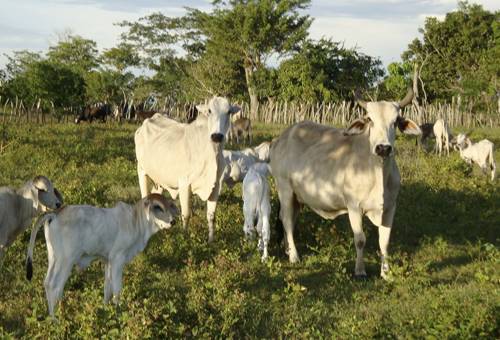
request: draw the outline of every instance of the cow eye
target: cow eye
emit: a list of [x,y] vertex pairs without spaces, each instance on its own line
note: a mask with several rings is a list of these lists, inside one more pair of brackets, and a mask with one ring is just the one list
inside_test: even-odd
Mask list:
[[211,109],[209,109],[208,112],[210,115],[212,113]]

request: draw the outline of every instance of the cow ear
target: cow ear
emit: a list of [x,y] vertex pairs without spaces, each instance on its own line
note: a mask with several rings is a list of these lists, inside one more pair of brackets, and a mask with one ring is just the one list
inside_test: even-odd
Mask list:
[[196,110],[197,108],[198,112],[204,115],[208,115],[209,113],[209,109],[208,105],[204,104],[198,104],[200,105],[196,105]]
[[347,136],[358,135],[364,132],[368,124],[368,121],[364,119],[357,119],[344,131],[344,135]]
[[54,193],[57,198],[61,204],[62,205],[64,201],[63,202],[63,198],[60,192],[55,188],[54,189]]
[[229,110],[228,114],[234,114],[240,111],[241,109],[242,108],[236,105],[232,105],[230,109]]
[[422,132],[419,126],[413,121],[409,119],[406,119],[400,116],[400,118],[399,116],[396,123],[397,123],[399,130],[405,134],[410,135],[420,135],[423,133]]

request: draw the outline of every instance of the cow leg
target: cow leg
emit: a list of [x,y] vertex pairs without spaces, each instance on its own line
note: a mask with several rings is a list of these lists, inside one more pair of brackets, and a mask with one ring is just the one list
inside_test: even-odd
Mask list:
[[66,260],[57,260],[49,264],[49,268],[45,282],[45,287],[48,303],[49,313],[51,317],[54,317],[55,309],[58,302],[62,296],[64,287],[67,280],[71,272],[72,264]]
[[388,247],[390,236],[391,231],[391,227],[382,226],[378,226],[379,232],[379,245],[381,253],[381,277],[385,279],[388,279],[389,269],[389,265],[387,260],[388,258]]
[[111,267],[111,283],[113,295],[113,304],[118,305],[120,298],[120,294],[122,286],[122,278],[123,272],[124,262],[123,258],[120,257],[113,259],[110,265]]
[[211,199],[207,200],[207,215],[208,227],[209,231],[208,242],[213,242],[214,238],[214,227],[215,213],[217,204],[217,200],[209,200]]
[[244,213],[244,225],[243,229],[246,241],[247,240],[249,240],[253,238],[254,228],[254,220],[255,218],[254,211],[244,203],[243,211]]
[[180,201],[182,218],[183,228],[186,229],[191,215],[191,193],[189,184],[185,183],[180,183],[179,186],[179,199]]
[[148,177],[144,170],[138,164],[137,167],[138,176],[140,189],[142,198],[146,197],[151,191],[150,182]]
[[109,260],[105,265],[105,273],[104,292],[104,302],[105,304],[109,303],[110,300],[112,296],[112,287],[111,270],[111,266],[109,262]]
[[261,260],[263,261],[267,259],[268,255],[268,246],[270,238],[270,229],[269,214],[263,214],[262,219],[262,224],[259,237],[259,248],[262,249],[262,255]]
[[296,205],[293,190],[288,182],[278,183],[277,187],[279,188],[278,193],[279,198],[281,207],[280,212],[280,218],[283,224],[284,230],[285,230],[289,259],[290,263],[295,263],[299,261],[299,256],[295,245],[293,236],[295,217],[295,209]]
[[354,242],[357,254],[355,268],[355,276],[360,277],[366,276],[365,266],[363,259],[363,252],[366,240],[365,234],[364,234],[362,226],[362,212],[358,209],[354,209],[348,208],[348,213],[350,224],[354,234]]

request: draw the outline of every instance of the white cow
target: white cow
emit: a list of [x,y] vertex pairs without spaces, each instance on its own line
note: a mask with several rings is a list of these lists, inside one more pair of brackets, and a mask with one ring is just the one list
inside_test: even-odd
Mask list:
[[21,188],[16,191],[7,187],[0,188],[0,262],[7,247],[13,243],[16,237],[30,225],[33,218],[40,213],[51,209],[55,209],[61,206],[63,202],[62,196],[49,179],[43,176],[38,176],[31,180],[25,183]]
[[174,204],[163,196],[158,194],[152,194],[133,205],[120,202],[113,208],[99,208],[91,206],[81,205],[67,206],[56,212],[43,215],[37,222],[33,228],[29,245],[26,264],[28,280],[31,280],[33,270],[32,265],[33,252],[37,231],[43,224],[47,244],[48,260],[48,269],[44,283],[50,316],[54,316],[56,305],[62,296],[64,287],[74,265],[78,265],[79,269],[84,269],[96,258],[102,259],[105,263],[104,301],[108,303],[112,296],[115,303],[119,303],[119,296],[122,285],[122,277],[124,265],[128,263],[140,252],[145,248],[150,237],[160,230],[170,228],[178,212]]
[[215,210],[220,191],[225,164],[222,154],[223,141],[229,126],[229,116],[239,111],[239,107],[230,105],[226,98],[214,97],[209,101],[208,105],[197,105],[199,114],[196,120],[190,124],[184,124],[158,114],[144,121],[135,134],[135,143],[139,181],[142,196],[144,197],[151,192],[151,182],[156,185],[156,191],[160,193],[163,189],[167,189],[173,199],[179,195],[184,228],[186,227],[191,213],[190,200],[191,193],[197,194],[203,201],[207,201],[207,216],[209,232],[209,242],[213,241]]
[[254,148],[249,148],[239,151],[223,150],[223,155],[225,162],[225,167],[223,177],[226,184],[230,187],[237,183],[242,181],[250,167],[257,162],[269,162],[269,154],[270,142],[264,142]]
[[394,156],[395,125],[406,134],[419,135],[421,131],[416,123],[401,116],[401,108],[410,103],[414,93],[410,90],[406,97],[400,102],[365,102],[358,100],[359,104],[368,111],[364,119],[357,119],[345,131],[307,121],[298,123],[288,128],[271,145],[270,163],[278,192],[280,204],[280,218],[284,226],[290,263],[297,262],[299,258],[294,241],[293,234],[294,226],[301,204],[305,204],[322,217],[330,219],[347,213],[354,233],[354,242],[357,254],[355,273],[358,277],[366,275],[363,258],[363,251],[365,244],[365,236],[362,226],[362,216],[366,215],[378,227],[381,256],[381,276],[385,278],[388,272],[387,251],[400,183],[400,175]]
[[436,143],[435,144],[435,151],[440,155],[442,154],[443,148],[446,150],[447,155],[449,155],[450,143],[452,136],[449,128],[447,123],[442,119],[438,119],[433,126],[433,131],[435,138]]
[[[252,238],[255,230],[256,230],[259,237],[259,241],[258,245],[259,249],[262,253],[263,262],[268,256],[268,245],[270,237],[270,216],[271,212],[270,197],[270,192],[269,185],[267,181],[267,177],[271,171],[268,163],[258,162],[251,166],[243,180],[243,187],[242,191],[243,199],[244,225],[243,229],[247,239]],[[257,225],[254,224],[257,220]]]
[[476,163],[482,170],[486,175],[488,170],[492,171],[491,172],[491,178],[492,182],[495,178],[496,172],[496,166],[494,156],[494,145],[490,140],[484,139],[478,142],[473,144],[469,138],[464,134],[459,134],[456,139],[456,145],[459,150],[461,158],[469,164]]

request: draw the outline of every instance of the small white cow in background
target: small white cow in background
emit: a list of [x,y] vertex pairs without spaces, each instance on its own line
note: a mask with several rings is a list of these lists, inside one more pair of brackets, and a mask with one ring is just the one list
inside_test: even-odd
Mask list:
[[[270,238],[270,216],[271,212],[270,199],[270,190],[267,178],[270,173],[270,167],[268,163],[257,162],[250,167],[243,181],[243,209],[245,222],[243,227],[245,235],[247,239],[253,238],[255,230],[259,237],[258,249],[262,252],[263,262],[268,256],[268,245]],[[255,225],[256,220],[257,224]]]
[[31,280],[33,270],[32,265],[33,252],[37,231],[43,224],[47,243],[48,259],[48,270],[44,283],[50,316],[54,316],[55,308],[62,295],[64,287],[74,265],[78,265],[80,269],[86,268],[94,259],[99,258],[104,259],[105,265],[104,300],[106,304],[113,295],[114,302],[118,304],[122,283],[123,267],[145,248],[150,237],[161,229],[169,229],[174,223],[174,219],[178,212],[174,204],[163,196],[158,194],[152,194],[142,199],[133,206],[120,201],[114,208],[100,208],[82,205],[67,206],[55,213],[49,213],[41,217],[34,226],[31,235],[26,264],[27,270],[27,279]]
[[435,147],[435,151],[440,155],[442,154],[443,148],[446,150],[447,155],[449,155],[450,143],[452,136],[447,123],[442,119],[438,119],[434,124],[433,128],[433,132],[435,137],[436,142]]
[[264,142],[254,148],[249,148],[239,151],[223,150],[224,159],[226,164],[223,177],[226,184],[230,187],[234,186],[237,183],[242,181],[250,167],[257,162],[269,162],[269,156],[270,142]]
[[494,145],[490,140],[484,139],[474,144],[471,141],[465,134],[459,134],[456,139],[456,145],[459,150],[461,158],[469,164],[476,163],[482,170],[486,175],[488,170],[492,171],[491,172],[491,178],[492,182],[495,178],[496,172],[496,166],[494,158]]
[[38,176],[31,180],[25,183],[21,188],[16,191],[7,187],[0,188],[0,263],[6,248],[12,244],[18,235],[31,225],[31,220],[40,213],[52,209],[59,208],[63,202],[62,196],[49,179],[43,176]]

